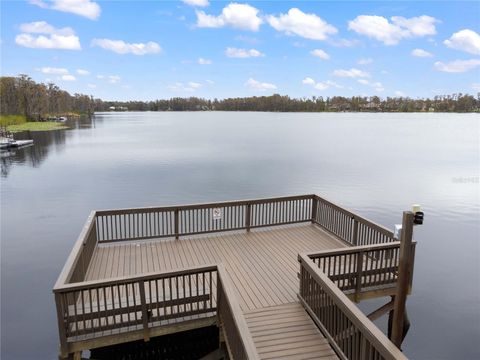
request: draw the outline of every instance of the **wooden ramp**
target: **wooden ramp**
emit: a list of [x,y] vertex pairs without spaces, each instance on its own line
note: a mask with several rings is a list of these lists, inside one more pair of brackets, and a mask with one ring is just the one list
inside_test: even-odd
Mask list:
[[295,360],[306,359],[320,359],[322,360],[339,359],[324,336],[323,336],[309,316],[299,303],[295,302],[282,305],[253,310],[245,313],[245,317],[254,342],[261,359]]

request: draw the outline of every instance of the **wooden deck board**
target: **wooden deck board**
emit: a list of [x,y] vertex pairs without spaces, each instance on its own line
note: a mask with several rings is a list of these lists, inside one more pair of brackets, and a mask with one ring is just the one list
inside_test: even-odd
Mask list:
[[231,232],[185,237],[179,240],[165,239],[119,243],[113,243],[97,246],[86,276],[86,280],[95,280],[118,276],[137,275],[148,272],[173,270],[188,267],[218,263],[224,264],[238,293],[240,305],[243,311],[248,311],[295,302],[298,289],[298,281],[297,274],[299,267],[297,260],[297,253],[318,251],[325,249],[343,247],[345,244],[313,224],[301,224],[252,230],[251,232]]
[[96,280],[144,274],[149,272],[166,271],[211,264],[223,263],[235,288],[240,306],[244,315],[261,359],[286,359],[290,360],[311,359],[338,359],[329,344],[297,301],[299,265],[297,259],[298,253],[312,252],[346,246],[344,243],[312,224],[296,224],[255,230],[184,237],[178,240],[172,239],[159,239],[113,243],[98,245],[94,253],[86,275],[86,280]]
[[328,342],[317,328],[304,309],[297,302],[261,309],[245,313],[245,317],[259,355],[261,359],[283,359],[287,360],[300,359],[338,359]]

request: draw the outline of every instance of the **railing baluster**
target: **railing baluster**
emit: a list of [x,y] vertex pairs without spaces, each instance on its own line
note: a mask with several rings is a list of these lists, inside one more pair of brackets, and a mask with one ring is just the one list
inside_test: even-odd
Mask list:
[[148,316],[147,305],[145,294],[145,286],[144,281],[140,281],[139,284],[140,296],[140,300],[142,312],[142,319],[144,334],[144,340],[147,341],[150,339],[148,322],[149,322]]

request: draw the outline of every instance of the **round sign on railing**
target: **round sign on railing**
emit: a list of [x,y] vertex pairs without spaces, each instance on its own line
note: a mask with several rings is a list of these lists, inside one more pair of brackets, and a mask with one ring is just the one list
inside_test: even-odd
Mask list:
[[220,208],[213,208],[212,210],[212,214],[213,220],[218,220],[222,218],[222,209]]

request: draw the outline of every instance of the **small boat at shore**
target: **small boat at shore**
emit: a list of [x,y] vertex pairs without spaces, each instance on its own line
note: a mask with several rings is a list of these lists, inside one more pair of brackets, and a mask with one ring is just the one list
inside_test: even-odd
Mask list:
[[0,140],[0,149],[18,148],[26,146],[31,145],[33,144],[33,140],[14,140],[16,139],[2,137]]

